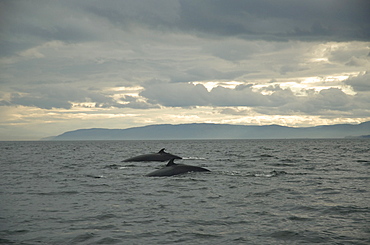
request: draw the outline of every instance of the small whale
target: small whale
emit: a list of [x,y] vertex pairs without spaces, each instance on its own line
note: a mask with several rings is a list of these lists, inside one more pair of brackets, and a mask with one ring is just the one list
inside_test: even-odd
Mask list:
[[210,170],[200,167],[182,164],[178,164],[174,163],[174,159],[171,159],[166,166],[160,169],[150,173],[145,176],[149,176],[151,177],[156,176],[170,176],[182,174],[190,172],[209,172]]
[[181,157],[165,152],[165,148],[163,148],[157,153],[141,155],[123,160],[122,162],[136,162],[155,161],[161,161],[161,162],[170,160],[171,159],[182,159]]

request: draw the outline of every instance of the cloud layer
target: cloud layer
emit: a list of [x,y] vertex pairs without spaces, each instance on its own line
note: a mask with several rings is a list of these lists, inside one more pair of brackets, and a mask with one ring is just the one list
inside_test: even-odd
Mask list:
[[[268,1],[207,0],[203,1],[144,0],[140,1],[39,1],[0,1],[1,16],[0,23],[0,111],[3,115],[0,124],[5,139],[11,137],[8,132],[28,132],[38,125],[46,129],[41,137],[59,133],[54,129],[64,122],[63,130],[90,126],[119,128],[166,122],[174,123],[191,122],[223,122],[239,124],[284,123],[290,126],[345,122],[355,123],[370,120],[370,76],[370,5],[364,0],[295,1],[291,0]],[[39,116],[32,116],[36,110]],[[84,117],[84,123],[77,123]]]

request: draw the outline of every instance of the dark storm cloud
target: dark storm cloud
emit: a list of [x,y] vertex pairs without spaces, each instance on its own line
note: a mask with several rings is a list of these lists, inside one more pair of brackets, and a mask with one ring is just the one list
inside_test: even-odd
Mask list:
[[[57,40],[68,42],[81,42],[99,40],[111,37],[116,30],[127,31],[132,30],[139,26],[145,28],[167,32],[181,32],[213,37],[235,36],[246,39],[279,40],[304,40],[329,41],[370,40],[370,5],[367,0],[313,0],[307,1],[285,0],[254,0],[250,1],[228,0],[181,0],[177,1],[167,0],[154,1],[150,0],[130,1],[1,1],[1,20],[0,29],[2,37],[1,42],[6,45],[6,49],[2,49],[3,54],[9,54],[9,51],[27,47],[40,41]],[[111,31],[110,35],[105,31]]]
[[214,36],[237,36],[249,39],[280,40],[288,40],[292,39],[303,40],[334,40],[338,41],[353,40],[369,40],[370,36],[370,4],[365,0],[313,0],[307,1],[285,0],[278,1],[270,0],[241,1],[236,0],[181,0],[177,1],[131,1],[100,3],[86,3],[85,10],[104,18],[117,26],[126,27],[136,24],[167,31],[179,31],[195,33],[201,35],[208,34]]
[[157,29],[163,31],[177,31],[193,33],[201,35],[222,36],[236,36],[248,39],[279,40],[333,40],[337,41],[356,40],[370,40],[370,4],[365,0],[313,0],[307,1],[285,0],[278,1],[272,0],[254,0],[250,1],[230,0],[180,0],[178,1],[123,1],[85,2],[79,5],[85,11],[107,20],[120,28],[127,28],[137,25],[145,26],[151,29]]
[[[77,3],[77,6],[86,13],[90,13],[110,22],[115,26],[125,29],[129,29],[138,25],[144,25],[153,28],[169,28],[179,19],[179,5],[178,1],[168,0],[155,0],[157,1],[146,0],[134,1],[136,0],[126,1],[113,0],[111,1],[95,1],[81,2]],[[76,5],[72,0],[71,5]]]
[[370,73],[368,72],[365,73],[355,77],[352,77],[344,81],[344,83],[351,86],[356,92],[365,91],[369,92],[370,90]]
[[[73,43],[91,41],[101,39],[99,30],[94,27],[94,20],[88,18],[85,13],[79,12],[76,4],[73,5],[67,1],[44,1],[1,1],[0,6],[1,10],[0,14],[0,43],[2,47],[0,53],[1,56],[12,55],[10,54],[36,46],[44,42],[56,40],[66,42]],[[97,24],[96,28],[100,27]]]
[[225,36],[236,35],[246,38],[252,38],[270,40],[286,40],[290,39],[307,40],[369,40],[370,36],[370,18],[368,13],[370,12],[370,4],[365,0],[329,0],[325,1],[319,0],[302,1],[290,0],[277,1],[271,0],[246,1],[228,0],[219,0],[191,1],[185,0],[181,2],[181,27],[188,30],[194,30],[199,32]]

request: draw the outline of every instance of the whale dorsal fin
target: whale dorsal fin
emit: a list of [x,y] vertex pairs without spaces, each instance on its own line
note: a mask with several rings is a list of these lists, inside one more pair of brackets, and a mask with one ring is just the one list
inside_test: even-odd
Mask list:
[[165,148],[163,148],[157,153],[165,153]]
[[166,166],[172,166],[177,164],[175,163],[174,162],[174,158],[170,160],[169,161]]

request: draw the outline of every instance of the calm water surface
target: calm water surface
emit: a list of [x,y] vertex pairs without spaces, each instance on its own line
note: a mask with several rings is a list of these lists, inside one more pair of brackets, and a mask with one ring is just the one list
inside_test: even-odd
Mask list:
[[[118,141],[38,142],[0,142],[0,243],[5,244],[303,244],[370,244],[370,140],[350,139],[335,140],[272,140]],[[166,164],[157,162],[139,163],[120,162],[126,158],[142,154],[156,152],[162,148],[185,159],[176,162],[205,167],[213,172],[195,173],[171,177],[144,177],[148,173]]]

